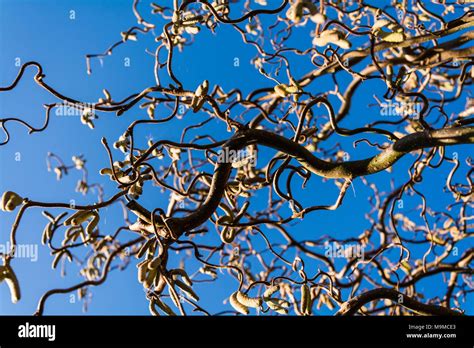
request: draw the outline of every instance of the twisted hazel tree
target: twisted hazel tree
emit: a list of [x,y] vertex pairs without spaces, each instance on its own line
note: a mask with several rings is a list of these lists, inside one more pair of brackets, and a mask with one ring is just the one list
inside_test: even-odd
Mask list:
[[[59,179],[76,169],[84,173],[75,190],[84,194],[99,193],[88,205],[38,201],[24,193],[4,192],[0,208],[17,215],[10,232],[10,245],[15,246],[24,213],[39,207],[48,221],[41,240],[54,256],[53,267],[78,265],[85,281],[69,287],[49,290],[39,300],[36,315],[41,315],[50,296],[78,291],[83,298],[92,287],[104,284],[111,270],[124,268],[136,257],[138,276],[153,315],[219,314],[364,315],[463,315],[472,290],[472,230],[473,164],[468,155],[474,142],[474,105],[469,97],[473,80],[474,47],[469,45],[473,37],[474,13],[468,2],[379,1],[271,0],[179,0],[148,4],[135,0],[132,9],[138,24],[121,33],[123,38],[102,53],[86,56],[88,74],[100,58],[105,64],[114,51],[145,36],[154,36],[155,48],[146,51],[154,58],[154,85],[115,100],[107,90],[97,102],[89,105],[56,91],[39,62],[24,63],[13,83],[0,89],[4,93],[15,88],[27,69],[36,69],[35,82],[58,100],[46,106],[46,121],[39,129],[18,118],[1,118],[5,145],[10,140],[7,123],[20,123],[32,133],[47,131],[51,110],[66,105],[82,112],[81,122],[92,129],[100,115],[111,113],[121,117],[136,116],[119,139],[101,139],[109,160],[99,174],[117,184],[114,192],[104,192],[102,183],[89,183],[84,157],[76,156],[70,166],[54,153],[48,153],[48,163]],[[267,87],[245,92],[237,86],[229,90],[204,80],[199,86],[187,86],[176,71],[176,58],[182,50],[192,50],[199,35],[208,30],[216,35],[226,27],[236,31],[243,44],[253,50],[255,75],[267,79]],[[339,213],[353,186],[371,193],[360,198],[370,208],[364,215],[369,227],[339,236],[321,233],[317,223],[322,210],[346,220],[354,217]],[[1,279],[9,285],[14,302],[20,299],[21,277],[16,277],[13,251],[2,254]],[[232,286],[219,312],[208,312],[198,295],[212,294],[223,281]],[[159,128],[178,127],[183,131],[180,139],[145,139],[135,136],[137,127]],[[442,204],[432,205],[422,185],[424,175],[444,176],[446,187],[429,187],[444,194]],[[119,204],[123,210],[123,226],[111,232],[101,221],[105,208]],[[340,194],[329,205],[319,190],[309,187],[316,182],[335,183]],[[376,99],[364,109],[353,97],[360,90]],[[149,206],[140,200],[145,194],[166,197]],[[380,174],[390,183],[380,190]],[[404,168],[396,178],[389,175],[399,166]],[[296,67],[296,58],[307,62]],[[297,225],[310,221],[303,230]],[[397,204],[407,202],[403,210]]]

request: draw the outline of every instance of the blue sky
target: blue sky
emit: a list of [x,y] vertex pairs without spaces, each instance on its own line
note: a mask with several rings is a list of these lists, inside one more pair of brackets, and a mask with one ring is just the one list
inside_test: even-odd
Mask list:
[[[117,101],[154,84],[153,71],[154,58],[144,52],[146,48],[153,51],[155,44],[152,37],[139,35],[139,41],[120,46],[100,63],[98,59],[92,60],[92,75],[87,75],[85,55],[102,52],[113,43],[120,40],[120,33],[137,23],[131,9],[131,1],[119,0],[16,1],[0,0],[0,85],[4,86],[12,82],[19,70],[16,62],[38,61],[43,67],[46,81],[63,94],[85,102],[92,102],[101,97],[105,87]],[[54,174],[46,171],[46,154],[50,151],[68,161],[74,155],[85,154],[91,182],[103,183],[106,198],[116,193],[115,187],[108,179],[97,174],[109,162],[100,141],[103,135],[113,143],[133,120],[146,117],[145,111],[137,107],[120,117],[100,112],[93,131],[81,124],[78,117],[52,116],[50,124],[45,132],[29,135],[21,125],[8,124],[12,140],[0,149],[0,191],[11,190],[37,201],[67,202],[73,199],[78,204],[93,203],[97,197],[90,194],[85,196],[73,191],[80,174],[74,171],[58,183]],[[204,29],[196,38],[196,42],[175,57],[174,70],[186,88],[192,90],[206,78],[212,86],[219,83],[226,91],[237,86],[246,91],[275,84],[257,73],[250,61],[256,52],[254,48],[244,45],[238,33],[226,26],[219,26],[217,36]],[[4,284],[0,285],[0,314],[33,314],[40,295],[51,288],[69,286],[81,280],[75,267],[68,268],[67,277],[61,278],[59,272],[51,270],[52,257],[46,247],[39,245],[38,262],[18,258],[13,263],[22,287],[22,300],[16,305],[10,304],[8,289]],[[323,235],[343,237],[360,235],[369,225],[364,216],[369,209],[367,198],[373,193],[358,180],[353,183],[354,192],[349,192],[343,205],[335,212],[317,212],[292,227],[290,231],[300,239],[316,239]],[[136,269],[132,263],[125,271],[111,273],[105,285],[92,289],[93,298],[87,314],[148,314],[148,305],[142,287],[136,280]],[[44,117],[43,104],[56,102],[56,99],[33,82],[35,68],[29,68],[15,90],[0,94],[0,117],[19,117],[35,125],[42,124]],[[362,125],[377,117],[378,113],[371,115],[369,104],[376,103],[373,94],[382,95],[386,86],[380,81],[370,81],[354,95],[355,102],[344,126],[349,128]],[[225,278],[213,287],[197,286],[204,308],[217,312],[231,307],[222,305],[222,300],[235,290],[237,283]],[[451,166],[444,165],[440,170],[427,173],[420,187],[429,197],[433,208],[443,209],[447,196],[441,191]],[[334,184],[313,176],[305,191],[299,193],[302,202],[308,204],[317,198],[318,202],[331,204],[338,195]],[[19,230],[18,241],[25,244],[39,243],[43,228],[47,222],[37,208],[26,213]],[[150,128],[142,127],[137,132],[137,137],[178,139],[182,128],[195,119]],[[369,180],[388,190],[392,178],[397,186],[408,179],[407,170],[413,158],[408,156],[397,163],[393,173],[381,173]],[[70,295],[55,295],[47,303],[46,314],[82,314],[82,304],[78,301],[72,304]],[[375,152],[363,144],[352,150],[352,138],[333,137],[328,146],[340,141],[352,158],[362,158]],[[5,243],[15,215],[0,212],[0,242]],[[106,229],[113,229],[120,224],[121,210],[113,206],[107,213]],[[322,93],[333,86],[329,75],[310,87],[311,94]],[[309,29],[301,29],[293,43],[307,48],[309,42]],[[293,71],[297,77],[310,68],[309,59],[299,58],[300,62]],[[430,279],[421,283],[419,291],[425,290],[428,297],[437,293]],[[160,205],[160,194],[141,197],[143,204]],[[210,125],[219,140],[230,136],[221,125]],[[459,152],[461,159],[473,153],[466,145],[447,150]],[[337,80],[346,83],[350,80],[347,75],[339,74]],[[414,198],[406,200],[411,208],[420,203]],[[143,13],[150,20],[148,6],[142,5]],[[199,120],[205,120],[201,115],[189,115]],[[124,66],[125,59],[130,59],[130,66]],[[266,199],[263,193],[255,199]],[[74,11],[75,19],[71,19],[70,11]],[[240,66],[234,65],[236,57]],[[324,114],[324,109],[314,110]]]

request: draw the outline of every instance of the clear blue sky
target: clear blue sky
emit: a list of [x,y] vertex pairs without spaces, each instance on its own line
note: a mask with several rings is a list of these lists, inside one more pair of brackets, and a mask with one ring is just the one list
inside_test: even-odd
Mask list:
[[[14,1],[0,0],[0,85],[4,86],[11,83],[20,68],[14,65],[17,59],[24,63],[33,59],[43,66],[46,81],[62,93],[85,102],[97,101],[105,87],[117,101],[154,84],[153,71],[153,58],[145,53],[146,48],[153,51],[155,44],[152,37],[139,36],[139,42],[131,42],[116,49],[113,55],[104,59],[102,66],[98,60],[92,60],[93,75],[86,75],[86,54],[103,52],[111,44],[121,39],[119,34],[137,23],[130,7],[133,1],[117,0]],[[74,155],[85,154],[91,182],[99,182],[104,185],[106,198],[116,193],[115,188],[108,179],[96,173],[109,162],[100,141],[103,135],[112,143],[126,128],[133,119],[147,117],[144,110],[135,108],[119,118],[112,114],[100,114],[94,132],[81,124],[78,117],[61,117],[53,115],[47,131],[29,136],[23,127],[15,124],[8,125],[12,140],[0,149],[0,191],[11,190],[38,201],[67,202],[73,198],[77,204],[93,203],[97,197],[91,194],[84,196],[73,190],[81,173],[73,172],[58,183],[54,174],[46,171],[46,155],[50,150],[68,161]],[[237,86],[245,91],[260,87],[274,86],[272,82],[258,74],[250,62],[255,53],[255,48],[243,44],[239,34],[225,26],[220,26],[216,37],[204,29],[196,38],[196,43],[177,56],[174,65],[176,74],[184,83],[185,88],[193,89],[205,79],[228,90]],[[51,270],[52,257],[48,249],[40,244],[38,263],[25,259],[15,259],[13,265],[17,272],[22,289],[22,300],[16,305],[11,304],[7,287],[0,283],[0,314],[33,314],[40,295],[50,288],[69,286],[81,280],[77,273],[77,268],[69,267],[67,277],[61,278],[58,271]],[[317,238],[326,234],[342,237],[360,235],[369,225],[363,214],[370,209],[366,196],[373,194],[357,179],[353,184],[355,193],[349,192],[342,207],[335,212],[316,212],[290,229],[300,239]],[[113,271],[103,286],[91,289],[94,297],[87,314],[148,314],[148,305],[141,286],[136,280],[136,269],[132,263],[124,272]],[[29,69],[17,88],[10,92],[0,94],[0,117],[20,117],[35,125],[43,124],[44,104],[58,101],[34,83],[35,69]],[[381,81],[369,82],[355,94],[355,102],[344,126],[351,127],[360,126],[372,119],[368,105],[374,103],[373,94],[382,95],[385,87]],[[205,286],[196,288],[205,309],[215,312],[231,308],[221,303],[237,286],[234,280],[224,279],[213,287]],[[441,191],[450,166],[444,165],[440,170],[428,172],[419,188],[429,197],[433,208],[444,208],[446,195]],[[38,209],[31,209],[23,218],[18,234],[18,243],[36,244],[40,241],[42,230],[47,222]],[[332,203],[337,195],[335,184],[313,177],[307,189],[299,193],[302,202]],[[397,163],[393,173],[381,173],[369,180],[388,190],[392,178],[397,185],[408,179],[407,169],[413,160],[410,156]],[[45,314],[82,314],[81,302],[71,303],[70,295],[54,295],[47,303]],[[137,135],[177,140],[186,121],[152,128],[140,129]],[[355,151],[351,144],[354,139],[335,137],[328,146],[338,141],[345,145],[352,158],[362,158],[374,152],[362,143]],[[0,243],[6,243],[15,214],[0,212]],[[119,208],[109,208],[105,228],[113,229],[120,224],[121,212]],[[314,95],[332,88],[332,81],[327,76],[309,88]],[[418,290],[429,297],[438,295],[431,278],[420,283]],[[295,44],[308,47],[310,38],[307,31],[302,30],[294,40]],[[142,196],[141,201],[147,206],[160,205],[159,194]],[[311,67],[306,60],[302,59],[293,73],[298,76]],[[447,149],[457,151],[462,159],[473,152],[466,146]],[[141,7],[146,18],[151,19],[147,0]],[[421,202],[415,198],[404,205],[412,208]],[[222,139],[229,137],[230,133],[221,132],[216,137]],[[347,75],[338,75],[338,81],[347,81]],[[130,58],[130,67],[123,66],[125,58]],[[240,59],[240,67],[234,67],[234,58]],[[70,19],[70,10],[75,11],[75,20]],[[22,156],[20,161],[14,161],[18,153]],[[415,255],[425,252],[414,250]]]

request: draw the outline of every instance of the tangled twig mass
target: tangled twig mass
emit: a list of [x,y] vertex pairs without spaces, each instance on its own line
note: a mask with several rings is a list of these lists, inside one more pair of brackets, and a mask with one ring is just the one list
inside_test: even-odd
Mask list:
[[[127,118],[128,113],[140,113],[119,139],[101,139],[109,161],[99,173],[116,184],[116,193],[105,192],[100,182],[90,183],[85,156],[74,156],[70,165],[53,152],[48,154],[48,169],[53,169],[58,180],[76,170],[83,174],[75,190],[85,195],[97,193],[97,202],[81,206],[58,202],[40,202],[22,193],[4,192],[0,208],[17,214],[9,235],[14,248],[25,212],[40,207],[47,221],[41,239],[54,256],[53,267],[71,262],[79,265],[84,281],[71,287],[49,290],[39,300],[36,315],[44,314],[46,302],[53,295],[77,291],[82,299],[92,287],[104,284],[110,271],[127,267],[133,258],[138,259],[137,272],[153,315],[251,313],[313,315],[323,308],[337,315],[463,315],[467,297],[472,291],[472,207],[474,166],[470,157],[453,155],[447,150],[474,143],[474,106],[469,90],[473,82],[474,47],[468,45],[473,36],[474,12],[468,4],[433,3],[428,6],[418,0],[388,2],[381,8],[363,1],[287,0],[206,1],[176,0],[169,7],[133,1],[136,25],[121,33],[122,39],[102,53],[87,55],[87,72],[91,74],[97,59],[106,61],[118,47],[146,36],[154,35],[154,76],[156,84],[116,101],[106,89],[97,103],[87,104],[56,91],[39,62],[25,62],[11,85],[0,87],[0,93],[14,90],[27,69],[36,69],[35,82],[59,101],[45,105],[45,123],[38,128],[18,118],[0,118],[0,125],[5,135],[0,145],[6,146],[12,137],[7,127],[9,123],[20,123],[31,133],[47,132],[52,110],[66,105],[81,111],[81,123],[93,129],[104,112]],[[196,37],[206,30],[218,35],[225,25],[236,31],[244,43],[254,50],[255,73],[266,77],[269,86],[245,92],[237,86],[229,92],[205,80],[198,86],[187,86],[174,71],[179,52],[192,49]],[[319,234],[315,224],[314,231],[296,229],[301,220],[317,221],[319,211],[327,210],[336,215],[350,189],[356,183],[371,191],[366,216],[369,227],[345,238]],[[450,197],[442,210],[434,210],[423,190],[423,174],[449,168],[443,197]],[[210,292],[218,279],[230,280],[234,287],[220,313],[211,313],[200,304],[198,288]],[[16,277],[13,252],[1,254],[0,278],[10,286],[13,302],[20,300],[21,279]],[[135,136],[136,126],[165,127],[182,127],[180,140],[144,140]],[[380,189],[376,177],[408,162],[397,163],[403,156],[411,163],[401,183]],[[370,109],[370,119],[356,109],[355,94],[379,81],[374,95],[378,105]],[[334,182],[339,192],[333,204],[320,204],[318,194],[308,187],[314,181]],[[101,224],[101,216],[110,205],[121,205],[124,225],[113,232]],[[355,148],[367,146],[373,155],[351,160],[340,141],[344,137],[350,137]],[[139,198],[149,192],[169,198],[167,207],[161,199],[155,206],[147,206]],[[424,295],[421,284],[425,279],[442,294],[431,298]],[[295,58],[306,59],[312,69],[296,76]],[[326,75],[331,77],[333,86],[324,93],[315,88]],[[394,106],[391,119],[378,110],[388,104]],[[196,120],[191,127],[180,126],[183,117]],[[348,129],[341,124],[351,120],[362,127]],[[308,44],[302,48],[292,47],[295,37]],[[397,204],[405,199],[413,205],[397,210]],[[74,255],[77,249],[89,249],[85,258]],[[170,264],[179,259],[184,260],[179,268]],[[308,195],[314,203],[307,205]]]

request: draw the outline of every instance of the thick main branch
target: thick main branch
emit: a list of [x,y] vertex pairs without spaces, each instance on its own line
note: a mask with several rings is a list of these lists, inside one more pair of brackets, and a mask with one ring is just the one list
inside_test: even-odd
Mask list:
[[[375,156],[359,160],[336,163],[323,160],[315,156],[303,146],[278,134],[258,129],[247,129],[239,132],[224,145],[229,150],[237,151],[251,144],[257,144],[272,148],[293,157],[303,166],[314,174],[327,178],[338,178],[351,179],[361,176],[374,174],[391,167],[396,162],[406,154],[420,149],[432,147],[474,143],[474,127],[454,127],[435,130],[412,133],[400,139]],[[179,236],[186,231],[197,227],[206,222],[217,208],[226,188],[226,184],[231,174],[233,163],[225,162],[216,165],[209,193],[205,202],[198,210],[184,217],[167,219],[167,224],[175,236]]]

